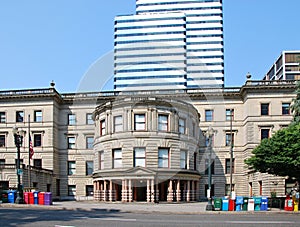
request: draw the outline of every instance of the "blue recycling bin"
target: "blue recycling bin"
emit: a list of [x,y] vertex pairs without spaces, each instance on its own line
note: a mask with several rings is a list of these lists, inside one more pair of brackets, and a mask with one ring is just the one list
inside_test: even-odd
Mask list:
[[8,203],[15,203],[16,197],[16,190],[12,190],[8,191]]
[[265,197],[261,197],[261,205],[260,210],[265,211],[269,210],[268,209],[268,198],[264,196]]
[[34,200],[34,204],[36,204],[37,206],[38,202],[38,197],[39,191],[34,191],[33,194]]
[[261,203],[261,197],[254,197],[254,211],[260,211]]
[[222,211],[228,211],[229,209],[229,199],[225,197],[223,197],[222,200]]
[[242,211],[242,207],[243,203],[244,199],[243,201],[243,196],[236,196],[236,211]]

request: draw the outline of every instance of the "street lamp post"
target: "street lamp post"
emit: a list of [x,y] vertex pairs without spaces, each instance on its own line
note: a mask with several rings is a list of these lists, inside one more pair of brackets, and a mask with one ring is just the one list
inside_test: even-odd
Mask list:
[[18,204],[22,204],[23,202],[23,189],[21,183],[21,179],[22,171],[20,167],[20,147],[22,146],[23,140],[24,131],[22,130],[19,131],[18,128],[14,127],[13,129],[14,139],[15,144],[17,148],[17,167],[16,165],[17,173],[17,178],[18,182],[17,189],[17,197],[15,202]]
[[211,165],[212,147],[212,138],[214,134],[214,129],[213,131],[212,126],[211,128],[210,126],[205,135],[208,140],[209,157],[208,170],[208,189],[207,191],[208,203],[205,210],[210,211],[214,210],[214,206],[212,204],[211,192],[212,180]]

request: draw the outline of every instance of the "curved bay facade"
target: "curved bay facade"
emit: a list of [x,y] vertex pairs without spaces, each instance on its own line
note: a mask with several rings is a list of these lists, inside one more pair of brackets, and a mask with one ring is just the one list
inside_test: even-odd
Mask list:
[[138,201],[154,202],[159,201],[194,201],[197,197],[200,176],[197,163],[199,146],[199,113],[191,104],[174,99],[168,99],[140,96],[131,97],[117,98],[116,100],[105,102],[97,107],[94,113],[94,118],[96,127],[94,147],[95,155],[95,168],[93,176],[94,184],[94,199],[102,201],[121,201],[125,202]]

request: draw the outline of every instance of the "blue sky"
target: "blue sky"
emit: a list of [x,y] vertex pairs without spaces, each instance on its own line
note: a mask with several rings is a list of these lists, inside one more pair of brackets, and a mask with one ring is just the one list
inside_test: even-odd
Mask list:
[[[100,0],[28,0],[24,1],[16,0],[1,0],[0,5],[0,90],[36,88],[49,87],[49,84],[53,79],[56,83],[56,87],[59,92],[76,92],[97,60],[101,59],[113,50],[113,30],[115,15],[133,14],[135,10],[135,0],[112,0],[108,1]],[[300,25],[298,17],[300,6],[300,0],[223,0],[224,14],[225,79],[225,87],[241,86],[245,81],[245,76],[249,71],[254,79],[261,79],[279,55],[284,50],[300,50]]]

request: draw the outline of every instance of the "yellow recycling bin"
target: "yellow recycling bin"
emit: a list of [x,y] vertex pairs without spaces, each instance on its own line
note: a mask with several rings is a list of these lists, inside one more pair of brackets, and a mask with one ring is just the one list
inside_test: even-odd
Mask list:
[[298,211],[299,200],[296,199],[294,202],[294,211]]

